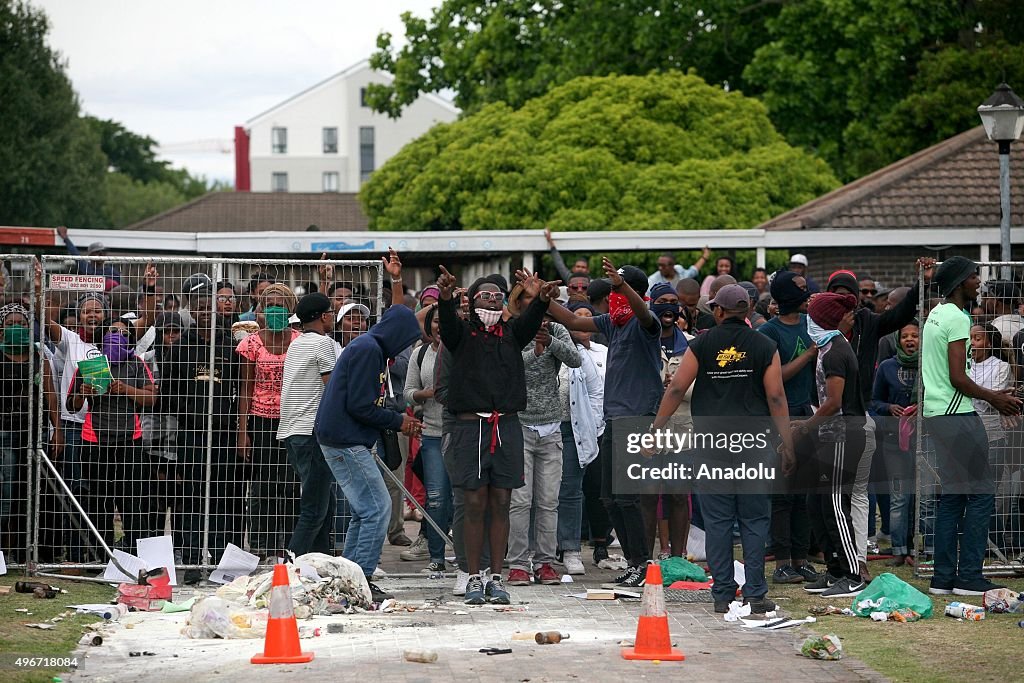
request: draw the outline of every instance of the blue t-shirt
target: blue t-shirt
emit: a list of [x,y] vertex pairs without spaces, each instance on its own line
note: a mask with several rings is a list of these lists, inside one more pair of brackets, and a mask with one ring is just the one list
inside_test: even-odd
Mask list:
[[[801,314],[798,324],[792,325],[784,323],[777,317],[771,319],[759,327],[757,331],[767,336],[776,342],[782,365],[788,364],[807,351],[813,343],[807,330],[806,314]],[[806,363],[802,370],[784,383],[788,406],[792,408],[810,405],[815,387],[814,363]]]
[[655,325],[653,331],[644,330],[635,316],[624,325],[620,327],[613,324],[608,313],[593,319],[598,329],[608,339],[608,357],[605,377],[604,410],[605,419],[651,415],[656,413],[663,394],[661,348],[660,340],[661,328],[660,323]]

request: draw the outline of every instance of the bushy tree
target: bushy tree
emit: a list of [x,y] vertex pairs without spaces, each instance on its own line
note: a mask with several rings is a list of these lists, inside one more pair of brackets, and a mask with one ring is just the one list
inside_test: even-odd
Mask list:
[[360,196],[374,230],[500,229],[549,227],[553,230],[622,230],[712,228],[748,228],[834,188],[837,182],[825,163],[787,144],[774,129],[761,102],[707,84],[696,76],[674,72],[654,76],[581,77],[525,103],[518,111],[503,103],[494,103],[454,123],[439,125],[401,150],[369,179]]
[[377,39],[378,50],[371,58],[372,66],[395,76],[391,85],[370,85],[368,99],[374,108],[395,117],[422,92],[454,91],[457,105],[466,111],[475,111],[486,104],[501,101],[516,107],[577,76],[643,75],[655,70],[696,70],[707,82],[743,88],[742,72],[756,48],[768,40],[764,20],[778,14],[781,3],[748,0],[443,0],[428,19],[404,13],[405,42],[398,50],[391,35],[383,32]]
[[89,225],[101,220],[104,157],[95,134],[80,116],[79,103],[65,72],[66,64],[45,40],[49,27],[45,14],[20,1],[0,0],[0,223],[12,225]]

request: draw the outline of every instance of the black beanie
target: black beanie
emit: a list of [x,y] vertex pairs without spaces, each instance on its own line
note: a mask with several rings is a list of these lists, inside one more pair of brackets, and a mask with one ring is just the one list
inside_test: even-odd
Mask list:
[[799,288],[794,281],[796,277],[801,277],[797,273],[788,270],[778,272],[773,278],[770,285],[770,295],[776,301],[780,316],[797,311],[803,302],[810,298],[811,294],[808,290]]

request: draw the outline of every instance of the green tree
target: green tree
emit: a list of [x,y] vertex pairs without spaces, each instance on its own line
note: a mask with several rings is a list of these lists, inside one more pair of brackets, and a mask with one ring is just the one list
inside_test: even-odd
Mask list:
[[592,0],[444,0],[428,20],[404,13],[405,45],[397,50],[391,35],[384,32],[377,37],[378,50],[371,58],[372,66],[395,76],[390,85],[370,85],[369,100],[374,109],[396,116],[423,92],[454,91],[457,105],[470,112],[488,103],[502,101],[515,108],[555,86],[582,75],[643,75],[655,70],[695,70],[709,82],[743,88],[742,71],[756,48],[768,40],[764,21],[780,12],[780,3],[754,0]]
[[104,159],[95,134],[79,115],[79,103],[65,72],[66,65],[59,54],[47,45],[48,21],[44,13],[21,1],[0,0],[0,222],[12,225],[89,225],[101,220]]
[[761,102],[708,85],[697,76],[672,73],[644,76],[579,77],[514,111],[505,103],[494,103],[454,123],[439,125],[401,150],[366,182],[360,196],[374,230],[550,228],[554,230],[602,230],[748,228],[832,189],[838,183],[824,162],[788,145],[774,129]]
[[1024,32],[1024,19],[1015,0],[808,0],[785,3],[779,14],[766,22],[772,40],[758,49],[744,74],[752,92],[759,95],[768,107],[773,121],[789,142],[817,151],[843,179],[852,179],[952,134],[978,124],[974,109],[997,83],[1001,67],[1020,72],[1020,52],[1003,41],[1020,46]]

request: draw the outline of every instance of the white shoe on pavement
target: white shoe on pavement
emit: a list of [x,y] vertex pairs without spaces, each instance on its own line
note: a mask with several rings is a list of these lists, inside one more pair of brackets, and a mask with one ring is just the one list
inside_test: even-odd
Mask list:
[[581,553],[578,551],[565,551],[563,554],[563,562],[567,574],[574,575],[585,575],[586,573],[584,565],[581,560]]
[[373,573],[372,578],[377,579],[383,578],[387,576],[387,573],[378,566]]

